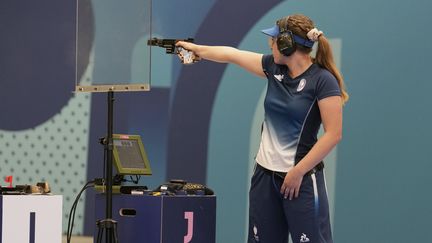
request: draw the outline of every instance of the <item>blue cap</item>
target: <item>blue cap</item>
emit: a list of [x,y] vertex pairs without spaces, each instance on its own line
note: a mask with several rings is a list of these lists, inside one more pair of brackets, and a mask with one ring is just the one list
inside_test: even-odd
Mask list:
[[[314,44],[314,42],[310,40],[307,40],[301,37],[294,34],[293,33],[293,38],[296,43],[307,47],[312,48]],[[261,32],[271,37],[275,37],[279,35],[279,29],[278,25],[276,25],[272,27],[267,29],[261,30]]]
[[267,35],[272,37],[276,37],[279,33],[279,27],[276,25],[272,27],[267,29],[261,30],[261,32]]

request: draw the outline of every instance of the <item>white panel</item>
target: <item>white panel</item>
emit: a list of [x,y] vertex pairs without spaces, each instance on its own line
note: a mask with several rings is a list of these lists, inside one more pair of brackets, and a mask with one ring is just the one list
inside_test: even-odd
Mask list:
[[23,195],[17,196],[8,195],[10,196],[3,196],[2,235],[2,243],[28,243],[30,235],[30,213],[35,211],[35,243],[60,243],[62,239],[62,196]]

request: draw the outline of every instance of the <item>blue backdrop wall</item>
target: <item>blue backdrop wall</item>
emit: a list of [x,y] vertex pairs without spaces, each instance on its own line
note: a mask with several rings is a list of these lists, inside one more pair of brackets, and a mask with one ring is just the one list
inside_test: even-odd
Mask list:
[[[185,0],[180,2],[163,0],[153,2],[153,35],[166,38],[181,38],[194,37],[198,43],[226,45],[268,54],[267,39],[258,30],[271,26],[279,17],[299,12],[310,16],[331,41],[339,67],[344,75],[351,98],[344,111],[344,139],[326,160],[335,242],[411,242],[415,239],[431,243],[432,237],[428,232],[432,215],[429,172],[432,168],[432,160],[429,152],[432,118],[429,96],[432,84],[427,75],[432,49],[428,42],[432,35],[428,28],[432,18],[428,11],[432,4],[424,0],[408,1],[289,1],[271,0],[267,1]],[[102,175],[103,148],[96,141],[106,133],[106,94],[73,94],[75,78],[75,1],[38,0],[0,0],[0,176],[14,175],[16,185],[45,180],[51,182],[55,193],[64,195],[65,223],[73,199],[86,181]],[[152,188],[173,177],[206,184],[217,192],[217,242],[244,242],[247,223],[247,196],[250,173],[259,138],[265,82],[234,66],[203,61],[190,66],[182,66],[176,57],[165,55],[163,49],[153,49],[152,54],[152,91],[144,93],[117,93],[115,105],[115,132],[142,135],[154,172],[154,176],[142,178],[140,182]],[[98,52],[98,30],[110,14],[96,14],[97,4],[89,4],[86,16],[89,22],[85,34],[88,39],[86,51],[80,58],[78,76],[82,83],[106,75],[104,53]],[[77,214],[76,234],[93,234],[93,192],[89,191],[81,201]],[[140,66],[147,61],[138,55],[148,36],[137,36],[133,45],[128,44],[129,56],[131,77],[140,71]],[[140,1],[122,2],[126,14],[135,10]],[[113,0],[106,0],[110,3],[120,4]]]

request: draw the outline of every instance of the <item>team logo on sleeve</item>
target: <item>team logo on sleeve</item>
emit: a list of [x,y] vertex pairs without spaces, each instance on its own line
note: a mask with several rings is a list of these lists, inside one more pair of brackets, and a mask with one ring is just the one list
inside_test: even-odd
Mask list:
[[297,88],[297,92],[299,92],[303,90],[306,85],[306,79],[302,78],[304,79],[301,79]]
[[310,241],[310,240],[305,233],[302,233],[300,240],[301,243],[311,242]]
[[282,81],[284,77],[284,75],[282,74],[276,75],[275,73],[274,77],[280,82],[282,82]]

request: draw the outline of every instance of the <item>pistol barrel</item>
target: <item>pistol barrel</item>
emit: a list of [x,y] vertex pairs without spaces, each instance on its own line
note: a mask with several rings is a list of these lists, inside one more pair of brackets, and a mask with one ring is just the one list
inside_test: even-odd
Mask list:
[[176,54],[175,52],[176,48],[175,43],[178,41],[182,41],[193,42],[194,40],[193,38],[189,38],[184,40],[178,39],[163,39],[153,38],[148,40],[147,45],[161,47],[166,49],[166,53],[169,54]]

